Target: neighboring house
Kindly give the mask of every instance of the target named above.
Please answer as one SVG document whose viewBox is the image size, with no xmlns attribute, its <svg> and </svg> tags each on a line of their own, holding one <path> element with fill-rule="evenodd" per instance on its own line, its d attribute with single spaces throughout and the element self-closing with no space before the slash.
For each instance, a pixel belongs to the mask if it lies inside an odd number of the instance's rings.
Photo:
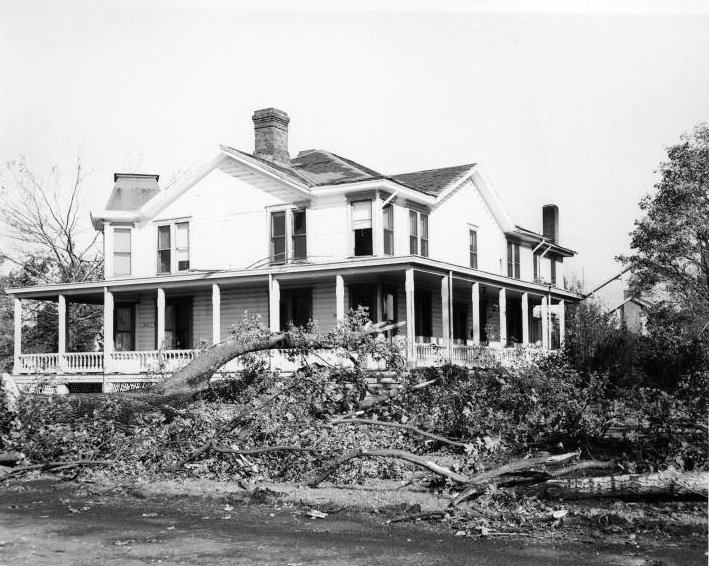
<svg viewBox="0 0 709 566">
<path fill-rule="evenodd" d="M 563 260 L 576 254 L 558 243 L 558 207 L 544 206 L 542 235 L 516 226 L 478 164 L 472 164 L 386 176 L 326 150 L 306 150 L 291 159 L 288 147 L 288 114 L 272 108 L 254 113 L 255 151 L 251 154 L 223 145 L 208 159 L 162 190 L 157 175 L 115 173 L 115 184 L 105 209 L 91 213 L 94 228 L 104 234 L 105 281 L 11 289 L 16 309 L 15 375 L 28 376 L 40 371 L 86 381 L 99 374 L 101 383 L 136 382 L 159 362 L 185 363 L 199 343 L 218 343 L 246 313 L 259 314 L 274 332 L 313 320 L 326 332 L 351 308 L 366 307 L 373 321 L 406 321 L 397 338 L 406 341 L 406 354 L 411 365 L 432 363 L 436 356 L 464 364 L 483 344 L 500 347 L 536 345 L 546 350 L 564 340 L 564 302 L 577 302 L 581 296 L 563 288 Z M 21 354 L 20 324 L 22 301 L 28 299 L 59 302 L 59 353 Z M 66 352 L 66 311 L 68 302 L 104 304 L 104 351 L 84 353 Z"/>
<path fill-rule="evenodd" d="M 592 297 L 599 301 L 604 312 L 610 313 L 618 326 L 622 326 L 634 332 L 646 334 L 647 311 L 652 306 L 652 302 L 642 297 L 635 296 L 629 291 L 630 266 L 622 269 L 618 274 L 603 282 L 586 296 Z"/>
</svg>

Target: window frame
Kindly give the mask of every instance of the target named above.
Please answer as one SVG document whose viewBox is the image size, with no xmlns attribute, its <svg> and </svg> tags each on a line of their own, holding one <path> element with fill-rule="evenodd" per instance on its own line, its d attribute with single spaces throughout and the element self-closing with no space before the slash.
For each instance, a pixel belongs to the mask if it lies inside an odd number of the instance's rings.
<svg viewBox="0 0 709 566">
<path fill-rule="evenodd" d="M 131 226 L 113 226 L 113 277 L 124 276 L 132 276 L 132 243 L 133 239 L 132 234 L 133 231 Z M 128 251 L 116 251 L 116 242 L 118 241 L 117 234 L 120 233 L 128 233 Z M 119 263 L 115 260 L 119 257 L 124 258 L 128 258 L 128 269 L 127 273 L 123 272 L 119 272 L 116 268 Z"/>
<path fill-rule="evenodd" d="M 269 244 L 270 248 L 269 259 L 270 264 L 275 265 L 285 264 L 288 260 L 287 245 L 288 241 L 287 234 L 287 217 L 286 210 L 271 211 L 269 221 L 270 228 L 269 231 Z M 277 218 L 282 218 L 282 234 L 278 235 L 274 234 Z M 276 252 L 276 242 L 280 242 L 282 251 Z"/>
<path fill-rule="evenodd" d="M 186 272 L 190 270 L 190 254 L 192 234 L 191 223 L 191 219 L 180 218 L 167 221 L 160 221 L 156 223 L 156 275 L 166 275 Z M 186 226 L 187 246 L 180 246 L 179 237 L 179 230 L 178 226 Z M 160 269 L 163 264 L 161 253 L 167 253 L 169 269 L 167 272 Z M 160 247 L 161 243 L 161 232 L 166 233 L 168 237 L 168 242 L 167 247 Z M 179 257 L 183 251 L 186 255 L 186 260 L 180 260 Z M 180 262 L 186 261 L 186 268 L 180 269 Z"/>
<path fill-rule="evenodd" d="M 395 252 L 394 209 L 392 204 L 388 203 L 382 207 L 382 236 L 383 240 L 382 245 L 382 249 L 383 255 L 393 256 Z"/>
<path fill-rule="evenodd" d="M 470 267 L 473 269 L 478 269 L 478 229 L 469 226 L 469 257 Z"/>
<path fill-rule="evenodd" d="M 367 198 L 357 198 L 349 201 L 351 223 L 350 221 L 350 230 L 352 241 L 352 245 L 351 252 L 353 257 L 369 257 L 374 256 L 374 220 L 373 216 L 374 210 L 374 200 L 371 197 Z M 363 222 L 354 218 L 355 206 L 358 203 L 369 203 L 369 227 L 356 227 L 355 222 Z M 360 239 L 357 234 L 358 230 L 363 232 L 369 230 L 369 245 L 364 247 L 361 251 L 370 253 L 358 253 L 358 242 Z"/>
<path fill-rule="evenodd" d="M 292 222 L 291 239 L 292 257 L 293 261 L 306 261 L 308 256 L 307 247 L 307 213 L 305 208 L 295 208 L 291 210 L 291 224 Z M 303 221 L 303 233 L 297 233 L 296 220 L 296 215 L 302 215 Z M 297 242 L 302 242 L 302 257 L 298 250 L 299 246 Z"/>
<path fill-rule="evenodd" d="M 517 242 L 507 241 L 507 276 L 510 278 L 519 279 L 521 278 L 520 259 L 520 244 Z"/>
<path fill-rule="evenodd" d="M 430 215 L 428 211 L 409 208 L 409 251 L 410 255 L 417 255 L 423 257 L 429 257 L 430 252 L 429 248 L 430 236 L 429 230 L 430 220 Z"/>
</svg>

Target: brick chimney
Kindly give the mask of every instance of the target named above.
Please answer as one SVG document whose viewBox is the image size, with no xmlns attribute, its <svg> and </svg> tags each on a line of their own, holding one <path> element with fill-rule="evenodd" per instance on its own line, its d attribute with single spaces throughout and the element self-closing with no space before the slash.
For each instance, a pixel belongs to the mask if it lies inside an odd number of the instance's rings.
<svg viewBox="0 0 709 566">
<path fill-rule="evenodd" d="M 255 146 L 254 155 L 261 158 L 283 165 L 290 165 L 290 158 L 288 148 L 288 130 L 289 118 L 286 112 L 273 108 L 268 108 L 255 111 L 252 117 L 254 123 L 255 135 Z"/>
<path fill-rule="evenodd" d="M 557 243 L 559 238 L 559 211 L 558 206 L 551 204 L 543 206 L 543 231 L 542 233 L 544 237 L 550 239 L 553 243 Z"/>
</svg>

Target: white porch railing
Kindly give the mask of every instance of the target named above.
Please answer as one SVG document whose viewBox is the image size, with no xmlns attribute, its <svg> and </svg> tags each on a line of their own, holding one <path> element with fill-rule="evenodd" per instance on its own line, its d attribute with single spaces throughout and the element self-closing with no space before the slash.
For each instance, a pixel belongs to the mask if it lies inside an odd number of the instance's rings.
<svg viewBox="0 0 709 566">
<path fill-rule="evenodd" d="M 120 351 L 109 354 L 107 365 L 104 369 L 104 354 L 100 352 L 33 354 L 19 355 L 17 374 L 78 374 L 105 373 L 130 375 L 172 373 L 181 368 L 200 353 L 196 350 L 155 350 L 151 351 Z M 500 348 L 471 345 L 453 344 L 451 348 L 451 363 L 471 367 L 484 367 L 498 363 L 507 364 L 535 362 L 548 355 L 548 351 L 532 348 Z M 420 366 L 441 365 L 449 361 L 448 347 L 442 344 L 417 342 L 415 346 L 416 364 Z M 263 358 L 269 368 L 288 372 L 293 371 L 302 365 L 302 359 L 290 360 L 287 351 L 272 350 L 257 355 Z M 308 362 L 347 366 L 347 361 L 332 351 L 321 351 L 308 355 Z M 225 365 L 221 371 L 233 372 L 243 369 L 242 359 L 236 358 Z"/>
<path fill-rule="evenodd" d="M 19 369 L 18 373 L 23 374 L 48 373 L 52 374 L 59 373 L 98 373 L 103 372 L 103 354 L 99 352 L 79 352 L 77 353 L 68 353 L 61 355 L 56 353 L 44 354 L 24 354 L 19 357 Z"/>
</svg>

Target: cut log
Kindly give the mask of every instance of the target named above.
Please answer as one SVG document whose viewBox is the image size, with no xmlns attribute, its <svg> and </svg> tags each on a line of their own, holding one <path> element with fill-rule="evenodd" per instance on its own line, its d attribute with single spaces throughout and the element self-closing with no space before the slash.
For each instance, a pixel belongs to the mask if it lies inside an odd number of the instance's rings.
<svg viewBox="0 0 709 566">
<path fill-rule="evenodd" d="M 674 471 L 666 471 L 657 473 L 643 474 L 632 474 L 596 477 L 584 477 L 563 479 L 559 478 L 552 479 L 531 488 L 525 492 L 532 491 L 535 495 L 548 498 L 569 499 L 600 498 L 606 497 L 621 498 L 654 497 L 685 497 L 701 499 L 706 499 L 708 494 L 709 478 L 709 472 L 682 473 Z"/>
</svg>

